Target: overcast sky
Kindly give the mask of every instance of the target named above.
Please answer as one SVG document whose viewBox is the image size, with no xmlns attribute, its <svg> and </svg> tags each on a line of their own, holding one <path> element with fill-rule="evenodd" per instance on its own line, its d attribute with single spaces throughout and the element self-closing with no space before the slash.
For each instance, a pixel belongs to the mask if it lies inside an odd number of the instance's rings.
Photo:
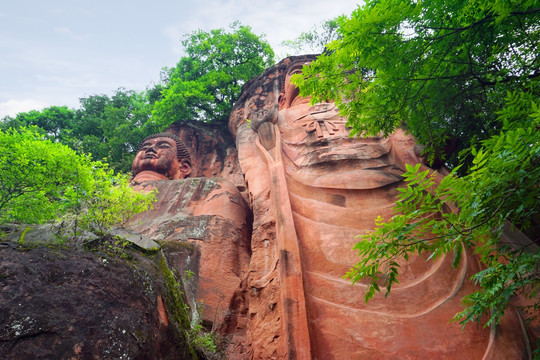
<svg viewBox="0 0 540 360">
<path fill-rule="evenodd" d="M 352 0 L 127 0 L 0 0 L 0 118 L 20 112 L 56 105 L 66 105 L 72 108 L 79 108 L 79 98 L 95 94 L 106 94 L 110 96 L 118 87 L 140 91 L 158 80 L 161 68 L 174 66 L 182 55 L 180 42 L 184 34 L 200 29 L 208 31 L 217 28 L 226 28 L 235 20 L 252 27 L 253 33 L 264 34 L 278 55 L 285 55 L 284 50 L 279 48 L 282 41 L 291 40 L 323 21 L 342 14 L 349 15 L 359 2 Z"/>
</svg>

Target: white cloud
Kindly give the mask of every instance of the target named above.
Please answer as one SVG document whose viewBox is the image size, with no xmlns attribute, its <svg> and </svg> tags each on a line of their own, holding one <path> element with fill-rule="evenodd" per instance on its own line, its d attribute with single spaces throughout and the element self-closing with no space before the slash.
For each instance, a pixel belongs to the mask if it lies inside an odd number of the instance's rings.
<svg viewBox="0 0 540 360">
<path fill-rule="evenodd" d="M 21 112 L 27 112 L 31 110 L 40 110 L 46 107 L 51 106 L 43 102 L 29 99 L 21 100 L 15 100 L 11 99 L 0 103 L 0 119 L 6 116 L 14 116 Z"/>
<path fill-rule="evenodd" d="M 78 106 L 78 99 L 83 96 L 102 93 L 110 94 L 119 87 L 136 90 L 141 90 L 159 78 L 160 68 L 174 66 L 181 56 L 185 56 L 181 43 L 183 36 L 199 29 L 206 31 L 218 28 L 225 28 L 237 19 L 244 25 L 250 26 L 255 34 L 266 34 L 266 38 L 280 57 L 284 51 L 280 51 L 280 43 L 285 40 L 291 40 L 320 22 L 343 13 L 349 14 L 357 6 L 358 0 L 205 0 L 183 0 L 179 1 L 159 0 L 152 2 L 145 0 L 98 0 L 82 2 L 59 0 L 34 1 L 34 6 L 28 7 L 25 1 L 5 1 L 0 12 L 0 46 L 2 53 L 0 64 L 0 116 L 52 105 Z"/>
<path fill-rule="evenodd" d="M 54 75 L 46 75 L 36 74 L 36 79 L 39 80 L 40 84 L 47 84 L 47 86 L 52 87 L 64 88 L 64 89 L 73 91 L 90 87 L 90 88 L 99 86 L 99 83 L 98 77 L 94 74 L 90 73 L 75 73 L 76 76 Z"/>
<path fill-rule="evenodd" d="M 53 30 L 58 34 L 67 36 L 68 37 L 75 40 L 80 41 L 87 39 L 89 36 L 88 34 L 80 35 L 75 33 L 70 29 L 66 27 L 55 27 Z"/>
<path fill-rule="evenodd" d="M 169 41 L 170 45 L 171 51 L 179 57 L 184 55 L 183 49 L 181 45 L 181 40 L 183 39 L 183 35 L 186 33 L 182 26 L 172 25 L 168 25 L 170 26 L 165 27 L 162 32 Z"/>
</svg>

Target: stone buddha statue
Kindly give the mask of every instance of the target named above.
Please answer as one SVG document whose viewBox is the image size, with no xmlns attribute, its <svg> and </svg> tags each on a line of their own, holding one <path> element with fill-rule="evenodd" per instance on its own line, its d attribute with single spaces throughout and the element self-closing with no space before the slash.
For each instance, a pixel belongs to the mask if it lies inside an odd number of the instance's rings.
<svg viewBox="0 0 540 360">
<path fill-rule="evenodd" d="M 170 133 L 158 133 L 150 136 L 143 140 L 140 146 L 132 165 L 133 182 L 138 182 L 169 179 L 170 180 L 183 179 L 189 176 L 192 171 L 192 167 L 189 154 L 184 143 L 177 137 Z"/>
<path fill-rule="evenodd" d="M 483 359 L 523 358 L 526 351 L 526 337 L 522 331 L 518 314 L 512 308 L 496 330 L 470 324 L 464 329 L 449 320 L 461 309 L 461 297 L 475 290 L 468 278 L 480 269 L 473 256 L 466 256 L 457 269 L 451 267 L 452 255 L 432 261 L 423 256 L 403 261 L 399 284 L 388 297 L 377 296 L 368 303 L 364 301 L 364 283 L 352 285 L 341 277 L 359 260 L 353 250 L 357 235 L 373 230 L 375 217 L 391 218 L 406 164 L 423 163 L 415 152 L 415 140 L 400 129 L 388 137 L 350 138 L 348 126 L 333 103 L 310 104 L 310 99 L 300 97 L 290 77 L 313 59 L 307 56 L 286 59 L 247 84 L 231 115 L 229 126 L 236 137 L 240 163 L 247 182 L 254 214 L 250 276 L 247 285 L 251 287 L 249 332 L 256 358 L 339 359 L 396 359 L 456 358 Z M 266 323 L 265 331 L 274 335 L 263 334 L 259 328 Z"/>
</svg>

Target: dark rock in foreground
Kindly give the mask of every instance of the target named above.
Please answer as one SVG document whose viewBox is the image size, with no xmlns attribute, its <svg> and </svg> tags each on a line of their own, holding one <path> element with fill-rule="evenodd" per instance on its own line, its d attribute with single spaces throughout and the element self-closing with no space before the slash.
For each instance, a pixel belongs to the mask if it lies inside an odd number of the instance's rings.
<svg viewBox="0 0 540 360">
<path fill-rule="evenodd" d="M 13 242 L 3 242 L 0 246 L 0 359 L 187 359 L 193 357 L 193 352 L 186 343 L 180 326 L 166 311 L 164 305 L 167 301 L 167 281 L 159 264 L 165 264 L 160 252 L 147 257 L 136 251 L 121 249 L 121 257 L 108 254 L 101 250 L 87 251 L 61 247 L 21 245 Z"/>
</svg>

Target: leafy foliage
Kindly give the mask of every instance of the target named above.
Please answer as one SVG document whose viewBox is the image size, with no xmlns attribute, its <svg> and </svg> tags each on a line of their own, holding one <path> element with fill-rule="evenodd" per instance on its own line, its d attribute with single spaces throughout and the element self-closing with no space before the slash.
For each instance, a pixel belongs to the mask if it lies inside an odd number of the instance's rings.
<svg viewBox="0 0 540 360">
<path fill-rule="evenodd" d="M 129 186 L 127 177 L 114 175 L 105 164 L 92 161 L 88 156 L 75 154 L 75 151 L 64 145 L 51 142 L 38 133 L 36 129 L 21 128 L 17 130 L 0 131 L 0 146 L 3 150 L 0 156 L 0 223 L 12 222 L 33 224 L 75 217 L 83 229 L 101 232 L 107 227 L 124 221 L 133 214 L 143 211 L 149 207 L 153 200 L 153 196 L 134 192 Z"/>
<path fill-rule="evenodd" d="M 0 132 L 0 146 L 3 150 L 0 156 L 0 221 L 27 222 L 39 223 L 54 218 L 63 207 L 64 203 L 55 200 L 62 198 L 62 189 L 76 183 L 76 174 L 77 158 L 72 158 L 73 151 L 67 147 L 40 140 L 40 136 L 35 131 L 23 130 L 19 133 L 13 130 L 6 132 Z"/>
<path fill-rule="evenodd" d="M 458 152 L 496 133 L 503 127 L 496 115 L 507 92 L 523 89 L 539 94 L 538 86 L 533 84 L 539 75 L 540 8 L 538 0 L 518 1 L 489 0 L 459 1 L 437 0 L 428 1 L 396 0 L 372 0 L 355 10 L 349 18 L 338 18 L 340 38 L 328 45 L 329 51 L 320 57 L 295 78 L 303 96 L 312 95 L 314 101 L 334 98 L 343 115 L 347 116 L 355 134 L 362 135 L 389 134 L 398 126 L 405 126 L 426 146 L 432 160 L 449 156 L 446 160 L 452 167 L 459 163 Z M 451 154 L 446 154 L 450 143 L 457 149 Z M 465 162 L 461 172 L 464 173 L 470 162 Z"/>
<path fill-rule="evenodd" d="M 99 168 L 94 165 L 93 174 L 95 183 L 80 201 L 79 213 L 75 213 L 82 228 L 87 229 L 99 234 L 104 234 L 112 225 L 120 225 L 124 223 L 134 215 L 142 212 L 152 207 L 152 204 L 155 200 L 155 191 L 147 194 L 134 191 L 130 186 L 130 177 L 124 174 L 118 174 L 114 175 L 112 170 L 108 170 L 106 166 Z"/>
<path fill-rule="evenodd" d="M 131 90 L 119 89 L 110 97 L 106 95 L 94 95 L 80 99 L 81 107 L 76 110 L 55 106 L 39 111 L 34 110 L 27 113 L 20 113 L 15 117 L 6 117 L 0 125 L 0 129 L 16 129 L 29 126 L 37 126 L 37 130 L 50 140 L 67 145 L 80 152 L 90 154 L 94 160 L 106 160 L 115 171 L 128 172 L 132 161 L 139 144 L 148 135 L 163 130 L 165 126 L 156 124 L 150 117 L 153 106 L 153 99 L 159 98 L 159 86 L 144 92 L 136 92 Z"/>
<path fill-rule="evenodd" d="M 74 117 L 74 112 L 66 107 L 52 106 L 41 111 L 33 110 L 27 113 L 19 113 L 15 118 L 7 117 L 4 120 L 2 124 L 2 129 L 36 126 L 41 133 L 51 140 L 62 142 L 70 138 Z"/>
<path fill-rule="evenodd" d="M 499 119 L 504 125 L 500 133 L 482 142 L 482 147 L 478 149 L 472 148 L 473 161 L 468 174 L 462 177 L 455 176 L 456 169 L 438 184 L 429 170 L 419 171 L 420 165 L 408 165 L 405 175 L 406 187 L 401 188 L 396 207 L 397 215 L 385 223 L 380 217 L 376 221 L 376 229 L 371 233 L 360 237 L 361 241 L 355 245 L 362 259 L 346 276 L 354 282 L 366 277 L 371 279 L 366 294 L 366 302 L 384 285 L 387 295 L 397 280 L 400 265 L 396 260 L 400 258 L 408 259 L 411 254 L 430 253 L 432 258 L 451 253 L 454 257 L 453 266 L 458 265 L 465 250 L 473 250 L 487 267 L 471 278 L 481 289 L 464 298 L 465 309 L 454 317 L 463 324 L 473 320 L 479 321 L 486 313 L 490 316 L 486 325 L 497 324 L 513 295 L 522 294 L 536 301 L 532 308 L 537 312 L 540 307 L 540 275 L 539 271 L 540 253 L 528 251 L 525 247 L 500 242 L 502 230 L 507 221 L 523 229 L 530 225 L 530 220 L 539 216 L 540 189 L 537 184 L 540 177 L 540 109 L 530 94 L 517 92 L 508 94 L 506 107 L 499 115 Z M 458 207 L 460 211 L 449 211 L 453 207 Z M 518 123 L 516 116 L 522 118 Z"/>
<path fill-rule="evenodd" d="M 94 160 L 106 160 L 116 171 L 128 172 L 140 142 L 148 135 L 163 130 L 165 126 L 159 126 L 151 118 L 151 112 L 154 105 L 150 99 L 150 91 L 144 92 L 137 92 L 130 90 L 118 89 L 113 96 L 101 95 L 94 95 L 80 99 L 81 106 L 75 113 L 73 128 L 73 136 L 70 146 L 85 153 L 91 153 Z"/>
<path fill-rule="evenodd" d="M 250 27 L 241 25 L 236 22 L 231 25 L 231 32 L 227 32 L 223 29 L 218 29 L 207 32 L 200 30 L 194 32 L 186 37 L 182 43 L 188 56 L 182 57 L 175 68 L 169 69 L 168 81 L 163 92 L 163 99 L 156 103 L 153 114 L 160 123 L 169 123 L 181 119 L 194 119 L 211 122 L 219 122 L 226 123 L 232 106 L 236 100 L 244 83 L 259 74 L 273 62 L 274 54 L 270 46 L 263 37 L 253 34 Z"/>
</svg>

